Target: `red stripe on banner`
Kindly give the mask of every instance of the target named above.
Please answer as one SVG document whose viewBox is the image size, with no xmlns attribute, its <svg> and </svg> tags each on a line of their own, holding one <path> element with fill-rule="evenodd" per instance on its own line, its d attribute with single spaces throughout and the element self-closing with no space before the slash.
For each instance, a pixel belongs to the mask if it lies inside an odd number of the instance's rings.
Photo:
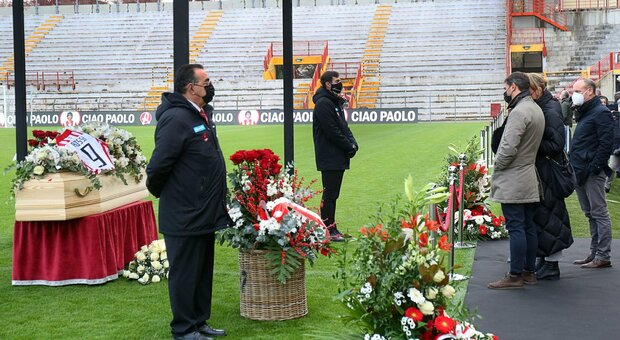
<svg viewBox="0 0 620 340">
<path fill-rule="evenodd" d="M 73 131 L 68 129 L 66 129 L 55 139 L 57 145 L 62 146 L 63 146 L 70 142 L 69 141 L 65 139 L 70 135 L 71 135 Z"/>
</svg>

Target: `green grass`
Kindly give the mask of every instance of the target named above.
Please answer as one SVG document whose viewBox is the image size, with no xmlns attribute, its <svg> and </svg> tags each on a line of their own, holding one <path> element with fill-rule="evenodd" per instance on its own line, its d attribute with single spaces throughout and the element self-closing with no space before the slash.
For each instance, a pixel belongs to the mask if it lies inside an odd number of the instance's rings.
<svg viewBox="0 0 620 340">
<path fill-rule="evenodd" d="M 0 178 L 0 239 L 0 339 L 67 339 L 71 338 L 128 339 L 169 339 L 168 323 L 171 317 L 166 282 L 145 286 L 121 279 L 100 286 L 32 287 L 11 287 L 11 267 L 14 214 L 14 203 L 8 199 L 11 173 Z M 418 187 L 437 179 L 450 143 L 463 144 L 481 128 L 481 123 L 435 123 L 411 125 L 353 125 L 352 129 L 360 144 L 360 151 L 352 161 L 351 168 L 345 175 L 341 197 L 338 203 L 337 219 L 345 231 L 355 233 L 361 225 L 372 222 L 367 217 L 375 211 L 377 203 L 388 201 L 403 190 L 403 179 L 411 173 Z M 336 293 L 337 283 L 332 277 L 336 267 L 336 259 L 320 258 L 315 268 L 308 268 L 306 278 L 309 313 L 307 317 L 284 322 L 257 322 L 244 319 L 239 314 L 239 293 L 236 250 L 218 246 L 216 250 L 216 264 L 214 278 L 212 325 L 227 329 L 230 339 L 284 339 L 303 338 L 303 334 L 341 334 L 349 331 L 337 317 L 345 311 L 333 298 Z M 270 148 L 282 155 L 283 130 L 277 126 L 230 127 L 219 127 L 220 140 L 226 157 L 238 149 L 257 148 Z M 296 166 L 307 179 L 320 177 L 315 167 L 310 126 L 298 126 L 295 131 L 296 149 Z M 0 167 L 8 164 L 13 156 L 15 143 L 14 130 L 0 128 Z M 588 237 L 587 225 L 574 196 L 568 199 L 575 236 Z M 132 127 L 128 128 L 139 140 L 147 157 L 151 154 L 153 146 L 153 127 Z M 471 269 L 474 251 L 457 252 L 457 261 L 462 267 L 459 271 L 467 275 Z M 608 198 L 620 202 L 620 184 L 617 184 Z M 618 203 L 609 203 L 613 221 L 620 221 L 619 215 L 614 208 Z M 461 301 L 466 289 L 466 282 L 458 285 Z"/>
</svg>

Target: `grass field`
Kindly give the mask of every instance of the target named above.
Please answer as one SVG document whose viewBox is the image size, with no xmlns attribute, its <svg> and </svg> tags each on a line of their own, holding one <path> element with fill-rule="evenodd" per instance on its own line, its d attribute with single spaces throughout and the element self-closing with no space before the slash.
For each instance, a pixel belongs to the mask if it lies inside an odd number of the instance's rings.
<svg viewBox="0 0 620 340">
<path fill-rule="evenodd" d="M 166 282 L 145 286 L 121 279 L 100 286 L 34 287 L 11 287 L 11 268 L 14 204 L 9 198 L 9 189 L 12 172 L 0 178 L 0 339 L 68 339 L 77 338 L 110 339 L 164 339 L 170 337 L 168 323 L 171 317 Z M 450 143 L 463 144 L 483 126 L 479 123 L 435 123 L 410 125 L 353 125 L 352 129 L 360 144 L 360 151 L 352 161 L 351 170 L 346 173 L 338 208 L 337 219 L 345 231 L 354 233 L 363 225 L 370 222 L 368 216 L 376 210 L 377 203 L 388 201 L 403 190 L 403 179 L 411 173 L 418 187 L 437 179 Z M 320 258 L 315 267 L 307 270 L 308 317 L 285 322 L 255 322 L 240 317 L 237 254 L 236 250 L 217 246 L 213 309 L 211 325 L 227 329 L 230 339 L 298 339 L 314 334 L 341 334 L 349 332 L 337 317 L 345 310 L 333 299 L 337 285 L 332 276 L 335 271 L 336 259 Z M 283 154 L 281 126 L 219 127 L 220 140 L 226 157 L 238 149 L 257 148 L 270 148 L 279 154 Z M 320 177 L 314 165 L 311 131 L 310 126 L 298 126 L 295 131 L 296 149 L 296 166 L 307 179 Z M 8 165 L 14 153 L 14 130 L 0 128 L 0 166 Z M 573 194 L 568 200 L 575 236 L 588 237 L 587 225 Z M 150 156 L 153 146 L 153 127 L 130 127 L 130 131 L 137 137 L 146 156 Z M 610 211 L 616 226 L 620 224 L 620 218 L 617 207 L 620 196 L 619 183 L 610 194 Z M 470 270 L 474 251 L 459 251 L 458 260 L 465 274 Z M 466 289 L 466 282 L 459 286 L 461 300 Z"/>
</svg>

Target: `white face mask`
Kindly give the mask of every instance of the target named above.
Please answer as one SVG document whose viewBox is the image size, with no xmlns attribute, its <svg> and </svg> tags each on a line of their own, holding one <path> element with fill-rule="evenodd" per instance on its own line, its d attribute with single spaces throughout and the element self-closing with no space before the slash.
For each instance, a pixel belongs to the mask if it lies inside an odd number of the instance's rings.
<svg viewBox="0 0 620 340">
<path fill-rule="evenodd" d="M 572 102 L 574 106 L 581 106 L 584 102 L 584 97 L 582 93 L 580 93 L 574 92 L 572 95 Z"/>
</svg>

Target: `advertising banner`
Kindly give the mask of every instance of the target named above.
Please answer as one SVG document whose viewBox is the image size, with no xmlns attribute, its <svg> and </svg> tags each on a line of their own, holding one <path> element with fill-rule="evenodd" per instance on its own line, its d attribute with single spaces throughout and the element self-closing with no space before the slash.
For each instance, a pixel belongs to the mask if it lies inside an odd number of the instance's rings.
<svg viewBox="0 0 620 340">
<path fill-rule="evenodd" d="M 63 111 L 59 112 L 37 112 L 29 113 L 27 118 L 29 126 L 50 126 L 67 127 L 97 121 L 119 126 L 125 126 L 156 125 L 156 120 L 153 112 L 127 111 Z M 377 108 L 375 109 L 345 109 L 345 115 L 349 124 L 379 124 L 402 123 L 418 123 L 418 108 Z M 213 119 L 218 125 L 263 125 L 284 124 L 284 112 L 280 109 L 264 110 L 248 109 L 240 110 L 214 110 Z M 293 110 L 293 116 L 295 124 L 312 124 L 313 110 Z M 0 119 L 0 127 L 13 127 L 15 123 L 15 115 L 9 115 Z"/>
</svg>

